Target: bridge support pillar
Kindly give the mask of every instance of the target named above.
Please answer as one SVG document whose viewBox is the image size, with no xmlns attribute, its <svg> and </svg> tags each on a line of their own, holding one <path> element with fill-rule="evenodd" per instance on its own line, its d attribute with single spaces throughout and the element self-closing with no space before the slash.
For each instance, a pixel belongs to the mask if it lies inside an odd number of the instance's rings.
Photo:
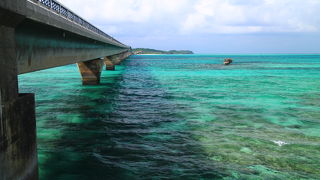
<svg viewBox="0 0 320 180">
<path fill-rule="evenodd" d="M 115 65 L 119 65 L 120 63 L 131 55 L 132 55 L 132 52 L 130 51 L 129 51 L 119 54 L 111 56 L 105 57 L 104 62 L 106 66 L 106 70 L 115 70 Z"/>
<path fill-rule="evenodd" d="M 103 66 L 103 60 L 101 59 L 95 59 L 97 60 L 93 60 L 82 62 L 77 63 L 82 77 L 82 84 L 85 85 L 95 85 L 100 84 L 100 79 L 101 73 Z"/>
<path fill-rule="evenodd" d="M 110 70 L 113 71 L 115 70 L 115 66 L 111 59 L 110 59 L 107 57 L 105 57 L 104 60 L 104 62 L 106 66 L 106 70 Z"/>
<path fill-rule="evenodd" d="M 120 65 L 121 63 L 124 59 L 123 60 L 122 55 L 117 55 L 112 58 L 115 65 Z"/>
<path fill-rule="evenodd" d="M 0 179 L 21 179 L 34 180 L 38 179 L 38 170 L 37 153 L 36 136 L 35 101 L 34 94 L 19 94 L 18 89 L 17 66 L 15 40 L 15 31 L 14 27 L 4 26 L 0 24 L 0 102 Z"/>
</svg>

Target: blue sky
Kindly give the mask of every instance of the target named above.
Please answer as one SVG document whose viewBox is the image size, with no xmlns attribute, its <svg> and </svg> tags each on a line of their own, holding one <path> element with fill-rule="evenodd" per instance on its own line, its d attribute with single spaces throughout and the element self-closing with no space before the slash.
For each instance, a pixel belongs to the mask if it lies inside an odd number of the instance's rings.
<svg viewBox="0 0 320 180">
<path fill-rule="evenodd" d="M 320 0 L 59 0 L 66 6 L 104 31 L 122 42 L 135 48 L 140 47 L 152 48 L 165 50 L 178 49 L 183 49 L 192 50 L 197 53 L 312 53 L 320 53 Z"/>
</svg>

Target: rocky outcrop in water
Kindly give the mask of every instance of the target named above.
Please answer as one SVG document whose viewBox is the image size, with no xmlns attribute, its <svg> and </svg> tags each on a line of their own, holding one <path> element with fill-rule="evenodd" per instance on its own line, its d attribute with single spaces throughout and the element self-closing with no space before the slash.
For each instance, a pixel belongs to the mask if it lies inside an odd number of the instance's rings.
<svg viewBox="0 0 320 180">
<path fill-rule="evenodd" d="M 225 60 L 224 58 L 224 65 L 228 65 L 232 63 L 234 61 L 230 58 L 226 58 Z"/>
</svg>

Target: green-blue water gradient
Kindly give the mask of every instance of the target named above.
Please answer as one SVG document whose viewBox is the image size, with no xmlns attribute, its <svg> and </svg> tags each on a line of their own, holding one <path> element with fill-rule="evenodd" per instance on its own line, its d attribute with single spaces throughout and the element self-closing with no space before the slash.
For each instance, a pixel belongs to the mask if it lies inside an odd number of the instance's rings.
<svg viewBox="0 0 320 180">
<path fill-rule="evenodd" d="M 102 76 L 102 84 L 97 86 L 82 86 L 80 74 L 75 65 L 60 67 L 19 76 L 20 91 L 36 93 L 37 128 L 40 174 L 40 179 L 214 179 L 320 179 L 320 55 L 149 55 L 131 56 L 114 71 L 103 71 Z M 234 58 L 234 63 L 228 67 L 221 64 L 226 57 Z"/>
</svg>

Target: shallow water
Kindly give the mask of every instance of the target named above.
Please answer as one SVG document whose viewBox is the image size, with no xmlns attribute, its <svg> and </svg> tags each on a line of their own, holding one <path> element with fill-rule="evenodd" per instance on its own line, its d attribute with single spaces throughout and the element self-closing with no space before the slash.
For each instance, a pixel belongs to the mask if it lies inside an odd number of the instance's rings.
<svg viewBox="0 0 320 180">
<path fill-rule="evenodd" d="M 82 86 L 80 76 L 76 64 L 27 74 L 19 76 L 20 92 L 36 92 L 38 146 L 40 173 L 40 179 L 214 179 L 319 179 L 320 173 L 320 55 L 169 55 L 132 56 L 114 71 L 104 71 L 102 75 L 102 84 L 98 86 Z M 234 63 L 229 66 L 221 65 L 225 57 L 234 58 Z"/>
</svg>

